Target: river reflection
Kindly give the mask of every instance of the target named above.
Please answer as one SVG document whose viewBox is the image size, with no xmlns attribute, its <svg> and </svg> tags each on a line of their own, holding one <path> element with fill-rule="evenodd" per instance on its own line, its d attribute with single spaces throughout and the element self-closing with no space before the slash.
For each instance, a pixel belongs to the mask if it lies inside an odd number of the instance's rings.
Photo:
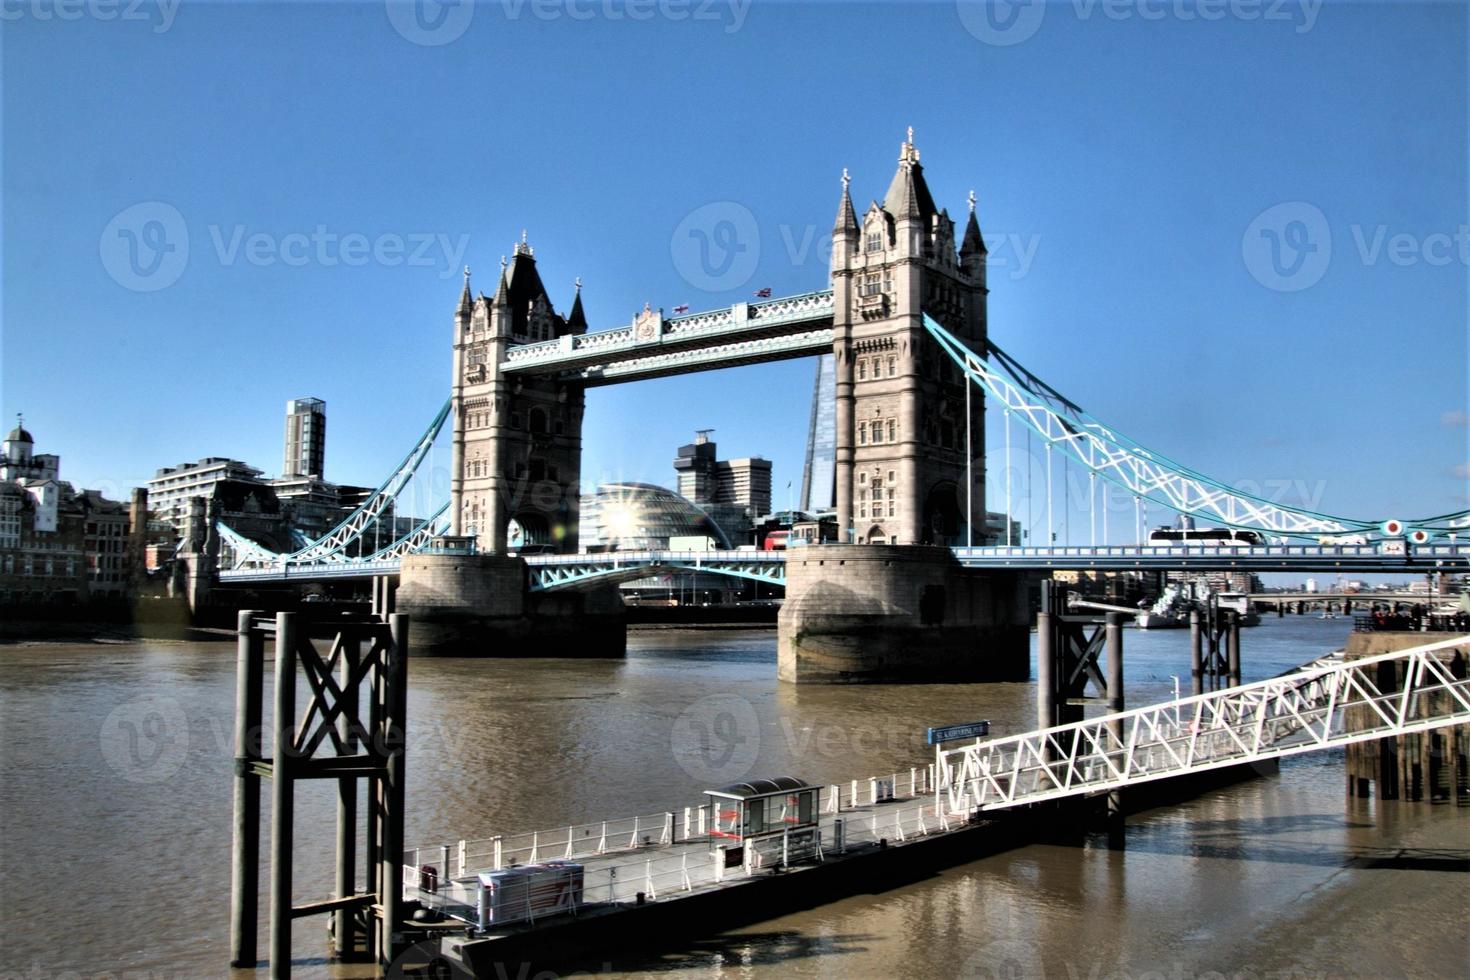
<svg viewBox="0 0 1470 980">
<path fill-rule="evenodd" d="M 1362 973 L 1460 974 L 1465 970 L 1464 914 L 1469 905 L 1464 809 L 1344 801 L 1340 759 L 1331 755 L 1292 760 L 1282 774 L 1131 820 L 1124 854 L 1097 847 L 1033 846 L 946 871 L 923 881 L 688 943 L 666 954 L 608 964 L 608 973 L 667 972 L 708 976 L 1140 976 L 1152 969 L 1183 978 L 1211 970 L 1281 976 Z M 788 773 L 827 783 L 898 772 L 929 762 L 922 731 L 931 725 L 989 718 L 998 734 L 1032 727 L 1035 689 L 1029 684 L 799 688 L 776 683 L 774 632 L 634 632 L 626 661 L 411 661 L 407 839 L 427 844 L 683 807 L 706 789 L 745 777 Z M 0 819 L 1 975 L 217 976 L 226 973 L 234 656 L 231 644 L 145 644 L 0 647 Z M 1262 678 L 1341 645 L 1347 623 L 1288 617 L 1244 633 L 1245 678 Z M 333 789 L 311 784 L 298 789 L 296 901 L 328 896 L 335 815 Z M 1128 703 L 1168 698 L 1177 674 L 1187 683 L 1187 634 L 1127 633 Z M 297 976 L 362 974 L 324 964 L 321 925 L 305 919 L 296 928 Z M 1392 917 L 1393 904 L 1426 911 Z M 1330 912 L 1355 908 L 1353 922 Z"/>
</svg>

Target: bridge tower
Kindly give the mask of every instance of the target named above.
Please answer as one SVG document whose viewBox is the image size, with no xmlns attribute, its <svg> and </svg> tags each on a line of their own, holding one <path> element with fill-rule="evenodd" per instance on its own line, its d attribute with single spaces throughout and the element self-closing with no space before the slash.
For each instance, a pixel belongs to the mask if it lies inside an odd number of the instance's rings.
<svg viewBox="0 0 1470 980">
<path fill-rule="evenodd" d="M 956 248 L 954 222 L 931 196 L 911 128 L 900 150 L 898 166 L 881 203 L 874 200 L 859 220 L 844 175 L 842 198 L 833 232 L 834 354 L 836 369 L 836 477 L 839 527 L 850 543 L 958 546 L 970 542 L 966 515 L 974 513 L 974 543 L 981 543 L 984 518 L 984 398 L 967 398 L 964 376 L 925 333 L 921 315 L 926 312 L 979 351 L 986 339 L 986 250 L 971 197 L 962 243 Z M 967 468 L 967 451 L 979 465 Z"/>
<path fill-rule="evenodd" d="M 551 545 L 563 552 L 577 551 L 584 388 L 554 376 L 507 375 L 503 369 L 521 347 L 533 344 L 570 344 L 572 336 L 588 331 L 578 284 L 568 315 L 557 314 L 537 271 L 533 251 L 523 235 L 508 264 L 503 259 L 494 297 L 471 295 L 469 271 L 454 316 L 450 532 L 425 551 L 402 558 L 396 609 L 414 617 L 418 653 L 455 655 L 617 657 L 625 651 L 624 609 L 615 587 L 561 595 L 528 595 L 525 561 L 509 554 L 530 545 Z"/>
<path fill-rule="evenodd" d="M 983 351 L 987 327 L 986 250 L 970 194 L 968 221 L 957 249 L 955 222 L 932 199 L 911 129 L 900 149 L 898 167 L 881 202 L 873 200 L 859 220 L 846 175 L 833 234 L 832 265 L 835 384 L 836 496 L 841 544 L 808 546 L 787 554 L 785 601 L 778 617 L 778 677 L 794 683 L 903 682 L 1014 680 L 1029 676 L 1026 580 L 1014 573 L 970 571 L 959 566 L 949 547 L 984 541 L 984 401 L 923 328 L 925 312 L 978 351 Z"/>
<path fill-rule="evenodd" d="M 554 341 L 587 331 L 579 284 L 569 314 L 557 315 L 537 271 L 533 251 L 523 235 L 508 266 L 503 260 L 495 296 L 472 299 L 468 271 L 455 318 L 450 535 L 474 538 L 481 553 L 501 554 L 525 545 L 553 545 L 560 551 L 576 551 L 584 390 L 580 386 L 552 378 L 502 375 L 508 349 L 521 345 Z"/>
</svg>

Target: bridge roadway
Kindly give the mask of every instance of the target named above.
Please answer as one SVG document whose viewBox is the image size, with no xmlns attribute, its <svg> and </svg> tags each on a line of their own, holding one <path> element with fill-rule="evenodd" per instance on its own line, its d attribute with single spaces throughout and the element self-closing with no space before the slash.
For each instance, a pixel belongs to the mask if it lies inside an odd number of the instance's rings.
<svg viewBox="0 0 1470 980">
<path fill-rule="evenodd" d="M 1402 554 L 1383 550 L 1379 546 L 1300 544 L 1245 547 L 1112 545 L 1037 547 L 983 546 L 951 549 L 963 566 L 1023 571 L 1200 571 L 1422 573 L 1438 570 L 1459 573 L 1470 571 L 1470 544 L 1408 545 Z M 725 575 L 772 584 L 784 584 L 784 565 L 792 551 L 717 551 L 695 552 L 648 551 L 526 556 L 532 592 L 542 592 L 636 578 L 662 571 L 686 571 Z M 220 584 L 295 582 L 364 578 L 399 574 L 399 559 L 372 561 L 341 561 L 268 568 L 226 570 L 219 573 Z"/>
<path fill-rule="evenodd" d="M 660 311 L 646 313 L 629 326 L 507 348 L 500 368 L 506 374 L 554 375 L 593 386 L 832 352 L 833 291 L 821 291 L 734 305 L 730 307 L 665 319 Z"/>
</svg>

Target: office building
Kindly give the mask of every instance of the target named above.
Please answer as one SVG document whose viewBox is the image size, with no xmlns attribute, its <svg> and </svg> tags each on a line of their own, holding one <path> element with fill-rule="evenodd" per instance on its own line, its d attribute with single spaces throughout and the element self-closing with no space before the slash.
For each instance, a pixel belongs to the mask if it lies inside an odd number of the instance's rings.
<svg viewBox="0 0 1470 980">
<path fill-rule="evenodd" d="M 286 402 L 284 462 L 282 476 L 310 477 L 319 479 L 323 477 L 326 428 L 325 401 L 314 398 L 300 398 Z"/>
</svg>

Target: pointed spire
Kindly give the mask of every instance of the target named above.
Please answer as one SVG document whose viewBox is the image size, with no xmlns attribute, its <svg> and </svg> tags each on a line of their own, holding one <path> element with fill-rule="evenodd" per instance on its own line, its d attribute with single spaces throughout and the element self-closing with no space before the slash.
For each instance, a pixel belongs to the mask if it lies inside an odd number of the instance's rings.
<svg viewBox="0 0 1470 980">
<path fill-rule="evenodd" d="M 909 127 L 906 140 L 901 147 L 898 169 L 893 178 L 884 199 L 883 206 L 895 219 L 914 219 L 925 221 L 937 211 L 923 175 L 919 152 L 913 143 L 913 129 Z"/>
<path fill-rule="evenodd" d="M 895 218 L 907 218 L 918 219 L 923 216 L 919 204 L 919 195 L 915 184 L 913 168 L 908 165 L 903 165 L 895 176 L 889 195 L 885 198 L 885 204 Z"/>
<path fill-rule="evenodd" d="M 493 305 L 498 306 L 509 306 L 509 300 L 507 270 L 507 264 L 505 256 L 501 256 L 501 271 L 497 288 L 493 301 Z"/>
<path fill-rule="evenodd" d="M 464 269 L 464 283 L 462 292 L 457 310 L 460 313 L 469 313 L 472 307 L 472 296 L 470 284 L 470 270 L 467 265 Z"/>
<path fill-rule="evenodd" d="M 575 280 L 575 293 L 574 300 L 566 321 L 568 329 L 573 332 L 584 333 L 588 327 L 583 307 L 581 295 L 582 280 L 578 276 Z"/>
<path fill-rule="evenodd" d="M 842 196 L 836 221 L 834 227 L 834 233 L 849 233 L 855 237 L 858 232 L 858 224 L 849 191 L 850 177 L 847 168 L 844 168 L 842 174 Z"/>
<path fill-rule="evenodd" d="M 960 253 L 962 261 L 974 256 L 983 256 L 988 253 L 980 230 L 976 213 L 976 199 L 973 189 L 968 196 L 969 213 Z"/>
</svg>

